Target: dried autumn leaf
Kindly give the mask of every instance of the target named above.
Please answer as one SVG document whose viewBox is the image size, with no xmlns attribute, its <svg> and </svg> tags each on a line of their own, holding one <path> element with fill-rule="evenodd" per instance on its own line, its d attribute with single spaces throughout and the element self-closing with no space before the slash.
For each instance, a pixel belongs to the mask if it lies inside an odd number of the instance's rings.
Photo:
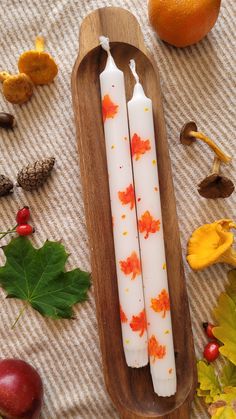
<svg viewBox="0 0 236 419">
<path fill-rule="evenodd" d="M 163 289 L 156 299 L 151 299 L 151 308 L 156 312 L 162 312 L 163 310 L 163 314 L 162 316 L 164 319 L 166 315 L 166 311 L 170 311 L 170 303 L 169 296 L 168 292 L 164 289 Z"/>
<path fill-rule="evenodd" d="M 132 275 L 131 279 L 134 280 L 138 274 L 139 276 L 141 272 L 141 266 L 140 261 L 136 253 L 137 252 L 132 252 L 132 254 L 124 261 L 120 261 L 120 265 L 122 272 L 126 275 L 132 274 Z"/>
<path fill-rule="evenodd" d="M 209 403 L 213 402 L 215 396 L 219 395 L 222 392 L 219 381 L 215 373 L 214 367 L 210 364 L 208 364 L 203 361 L 198 361 L 197 364 L 198 377 L 198 381 L 199 385 L 197 391 L 197 395 L 200 397 L 205 397 L 205 403 Z"/>
<path fill-rule="evenodd" d="M 132 156 L 135 157 L 135 160 L 139 160 L 141 156 L 142 155 L 146 153 L 147 151 L 151 150 L 150 141 L 151 140 L 141 140 L 141 137 L 136 134 L 134 134 L 131 141 L 131 146 Z"/>
<path fill-rule="evenodd" d="M 119 191 L 118 194 L 119 200 L 121 201 L 122 205 L 125 205 L 130 204 L 130 207 L 131 211 L 134 207 L 135 203 L 135 197 L 134 188 L 132 184 L 130 184 L 126 189 L 125 191 Z"/>
<path fill-rule="evenodd" d="M 7 259 L 5 266 L 0 267 L 0 284 L 6 290 L 8 298 L 18 298 L 26 302 L 26 306 L 29 304 L 43 315 L 54 319 L 63 318 L 71 318 L 73 314 L 72 306 L 77 303 L 87 299 L 87 294 L 90 284 L 89 274 L 78 269 L 73 270 L 68 272 L 64 272 L 64 267 L 67 260 L 68 256 L 63 245 L 57 242 L 46 241 L 41 248 L 35 249 L 27 238 L 23 237 L 19 237 L 14 239 L 6 246 L 2 248 Z"/>
<path fill-rule="evenodd" d="M 141 233 L 146 232 L 145 236 L 143 237 L 146 239 L 148 238 L 150 233 L 155 233 L 160 230 L 160 220 L 155 220 L 148 210 L 142 216 L 140 220 L 138 220 L 138 224 L 139 232 Z"/>
<path fill-rule="evenodd" d="M 119 106 L 113 103 L 109 95 L 107 95 L 109 94 L 105 95 L 102 101 L 102 108 L 103 122 L 104 122 L 109 118 L 114 118 L 118 111 L 118 108 Z"/>
<path fill-rule="evenodd" d="M 147 328 L 147 323 L 145 310 L 144 310 L 137 316 L 133 316 L 131 321 L 130 324 L 131 329 L 135 332 L 140 331 L 140 332 L 139 336 L 142 337 Z"/>
</svg>

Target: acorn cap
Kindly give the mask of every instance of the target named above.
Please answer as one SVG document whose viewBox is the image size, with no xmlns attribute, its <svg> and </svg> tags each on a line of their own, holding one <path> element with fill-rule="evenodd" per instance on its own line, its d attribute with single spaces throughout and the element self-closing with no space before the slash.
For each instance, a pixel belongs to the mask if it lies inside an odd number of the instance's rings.
<svg viewBox="0 0 236 419">
<path fill-rule="evenodd" d="M 13 188 L 13 183 L 10 179 L 3 175 L 0 175 L 0 196 L 4 196 L 10 193 L 12 193 L 11 192 Z"/>
<path fill-rule="evenodd" d="M 183 126 L 180 133 L 180 142 L 185 145 L 190 145 L 197 140 L 196 139 L 196 138 L 192 136 L 189 135 L 190 132 L 193 131 L 197 132 L 197 126 L 195 122 L 194 121 L 190 121 Z"/>
<path fill-rule="evenodd" d="M 229 197 L 233 192 L 235 188 L 233 182 L 229 179 L 216 173 L 213 173 L 204 179 L 198 186 L 198 191 L 199 193 L 202 197 L 210 199 L 225 198 Z"/>
</svg>

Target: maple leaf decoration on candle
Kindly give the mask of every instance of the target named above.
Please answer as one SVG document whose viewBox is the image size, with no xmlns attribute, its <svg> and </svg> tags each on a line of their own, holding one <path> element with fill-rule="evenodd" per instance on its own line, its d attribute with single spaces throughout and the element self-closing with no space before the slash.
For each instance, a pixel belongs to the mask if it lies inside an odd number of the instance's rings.
<svg viewBox="0 0 236 419">
<path fill-rule="evenodd" d="M 144 310 L 137 316 L 133 316 L 131 321 L 130 324 L 131 329 L 135 332 L 140 331 L 140 332 L 139 336 L 142 337 L 144 333 L 147 329 L 147 323 L 145 310 Z"/>
<path fill-rule="evenodd" d="M 135 155 L 135 159 L 138 160 L 140 159 L 141 155 L 145 154 L 147 151 L 151 150 L 150 142 L 147 138 L 147 140 L 141 140 L 141 138 L 136 134 L 134 134 L 131 141 L 131 149 L 133 158 Z"/>
<path fill-rule="evenodd" d="M 118 192 L 118 196 L 123 205 L 131 204 L 130 205 L 130 207 L 131 211 L 134 207 L 135 203 L 135 198 L 134 189 L 132 184 L 130 184 L 126 189 L 125 191 L 120 191 Z"/>
<path fill-rule="evenodd" d="M 128 275 L 132 273 L 132 278 L 130 279 L 134 280 L 136 276 L 141 274 L 141 268 L 140 261 L 136 253 L 137 252 L 132 252 L 132 254 L 124 261 L 120 261 L 120 265 L 122 272 L 126 275 Z"/>
<path fill-rule="evenodd" d="M 166 353 L 166 346 L 164 345 L 160 345 L 155 336 L 153 335 L 152 335 L 148 343 L 148 350 L 150 357 L 153 357 L 153 361 L 154 363 L 156 359 L 162 359 L 165 357 Z"/>
<path fill-rule="evenodd" d="M 139 232 L 141 233 L 146 232 L 146 234 L 144 238 L 146 239 L 149 237 L 149 233 L 155 233 L 160 230 L 160 220 L 155 220 L 148 210 L 142 216 L 140 220 L 138 220 L 138 224 Z"/>
<path fill-rule="evenodd" d="M 102 101 L 102 108 L 103 122 L 104 122 L 109 118 L 114 118 L 118 111 L 118 108 L 119 106 L 113 103 L 109 95 L 105 95 Z"/>
<path fill-rule="evenodd" d="M 156 312 L 162 312 L 163 310 L 163 314 L 162 317 L 165 318 L 166 314 L 167 313 L 165 312 L 170 310 L 170 303 L 169 296 L 168 292 L 164 289 L 163 289 L 156 299 L 151 299 L 151 308 Z"/>
<path fill-rule="evenodd" d="M 124 312 L 121 305 L 120 306 L 120 318 L 122 323 L 127 323 L 128 320 L 125 313 Z"/>
</svg>

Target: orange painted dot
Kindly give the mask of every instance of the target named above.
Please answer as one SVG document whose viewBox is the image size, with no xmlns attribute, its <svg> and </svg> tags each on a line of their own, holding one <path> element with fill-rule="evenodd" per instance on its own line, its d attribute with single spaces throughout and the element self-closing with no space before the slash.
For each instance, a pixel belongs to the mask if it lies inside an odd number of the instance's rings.
<svg viewBox="0 0 236 419">
<path fill-rule="evenodd" d="M 164 270 L 166 270 L 166 263 L 163 263 L 162 268 Z"/>
<path fill-rule="evenodd" d="M 168 371 L 169 375 L 170 374 L 174 371 L 173 370 L 171 367 Z"/>
<path fill-rule="evenodd" d="M 149 111 L 149 108 L 144 108 L 145 113 L 146 112 Z"/>
<path fill-rule="evenodd" d="M 128 293 L 129 292 L 129 288 L 126 288 L 125 291 L 126 292 Z"/>
<path fill-rule="evenodd" d="M 111 149 L 114 149 L 115 147 L 115 145 L 113 145 L 112 144 Z"/>
<path fill-rule="evenodd" d="M 122 214 L 121 218 L 124 219 L 126 218 L 126 215 L 124 214 Z"/>
<path fill-rule="evenodd" d="M 152 162 L 153 165 L 156 165 L 156 161 L 155 158 Z"/>
<path fill-rule="evenodd" d="M 126 344 L 129 344 L 130 342 L 129 338 L 128 340 L 127 338 L 125 341 Z"/>
<path fill-rule="evenodd" d="M 165 330 L 164 334 L 169 334 L 170 332 L 170 330 Z"/>
<path fill-rule="evenodd" d="M 157 193 L 158 190 L 158 187 L 154 187 L 154 189 Z"/>
<path fill-rule="evenodd" d="M 128 233 L 129 232 L 125 231 L 123 233 L 124 236 L 128 235 Z"/>
<path fill-rule="evenodd" d="M 128 139 L 128 137 L 125 136 L 124 139 L 126 142 Z"/>
</svg>

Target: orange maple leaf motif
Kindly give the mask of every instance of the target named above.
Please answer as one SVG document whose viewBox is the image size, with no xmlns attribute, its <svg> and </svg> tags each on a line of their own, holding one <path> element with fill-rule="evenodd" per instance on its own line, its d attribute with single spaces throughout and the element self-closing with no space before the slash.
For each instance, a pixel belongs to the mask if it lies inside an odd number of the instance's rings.
<svg viewBox="0 0 236 419">
<path fill-rule="evenodd" d="M 164 345 L 160 345 L 155 336 L 153 335 L 152 335 L 148 342 L 148 348 L 149 356 L 152 357 L 153 357 L 153 361 L 154 363 L 156 359 L 162 359 L 165 357 L 166 353 L 166 346 Z"/>
<path fill-rule="evenodd" d="M 130 279 L 134 280 L 137 275 L 140 275 L 141 271 L 141 268 L 140 261 L 136 253 L 137 252 L 132 252 L 132 254 L 124 261 L 120 261 L 120 265 L 122 272 L 126 275 L 132 274 L 132 278 Z"/>
<path fill-rule="evenodd" d="M 149 233 L 155 233 L 160 230 L 160 220 L 155 220 L 148 210 L 142 216 L 140 220 L 138 220 L 138 224 L 139 232 L 141 233 L 146 232 L 146 234 L 144 238 L 146 239 L 149 237 Z"/>
<path fill-rule="evenodd" d="M 130 324 L 131 329 L 135 332 L 139 332 L 140 330 L 139 336 L 142 337 L 144 333 L 147 329 L 147 323 L 145 310 L 144 310 L 137 316 L 133 316 L 131 321 Z"/>
<path fill-rule="evenodd" d="M 170 301 L 168 291 L 167 293 L 166 289 L 163 289 L 157 298 L 151 299 L 151 308 L 156 312 L 162 312 L 163 310 L 163 314 L 162 316 L 164 319 L 166 315 L 166 311 L 170 311 Z"/>
<path fill-rule="evenodd" d="M 120 318 L 122 323 L 127 323 L 128 320 L 125 313 L 124 312 L 121 305 L 120 306 Z"/>
<path fill-rule="evenodd" d="M 136 134 L 134 134 L 131 141 L 131 150 L 133 158 L 135 155 L 135 159 L 138 160 L 140 159 L 141 155 L 145 154 L 147 151 L 151 150 L 150 142 L 147 138 L 147 140 L 141 140 L 141 138 Z"/>
<path fill-rule="evenodd" d="M 110 98 L 109 94 L 105 95 L 102 101 L 102 108 L 103 122 L 104 122 L 109 118 L 114 118 L 118 111 L 118 105 L 114 104 Z"/>
<path fill-rule="evenodd" d="M 118 196 L 122 204 L 125 205 L 130 204 L 130 209 L 132 210 L 134 207 L 135 203 L 135 199 L 134 188 L 132 184 L 130 184 L 126 189 L 125 191 L 120 191 L 118 192 Z"/>
</svg>

